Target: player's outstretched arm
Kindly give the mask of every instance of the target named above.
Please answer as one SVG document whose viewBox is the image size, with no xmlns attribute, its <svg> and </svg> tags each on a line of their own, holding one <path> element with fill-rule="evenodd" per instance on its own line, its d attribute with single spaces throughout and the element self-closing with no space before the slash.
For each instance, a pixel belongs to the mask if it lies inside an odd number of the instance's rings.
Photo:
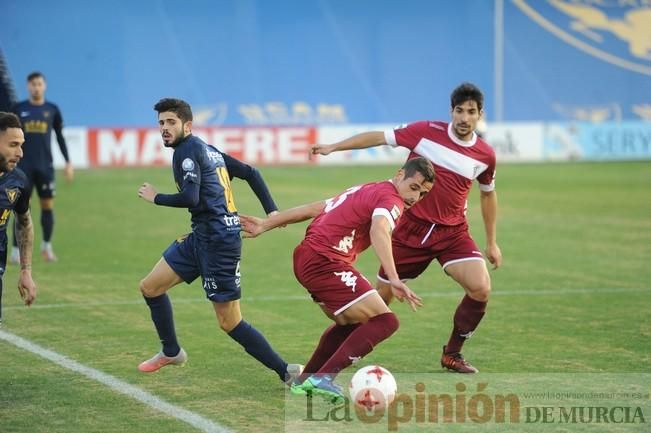
<svg viewBox="0 0 651 433">
<path fill-rule="evenodd" d="M 31 274 L 33 240 L 34 236 L 32 219 L 29 210 L 24 213 L 20 213 L 16 212 L 16 238 L 20 253 L 20 264 L 21 268 L 18 283 L 18 289 L 21 297 L 28 306 L 32 304 L 36 297 L 36 286 Z"/>
<path fill-rule="evenodd" d="M 372 131 L 358 134 L 342 141 L 328 145 L 316 144 L 311 147 L 311 154 L 327 155 L 333 152 L 346 150 L 361 149 L 387 144 L 384 133 L 380 131 Z"/>
<path fill-rule="evenodd" d="M 412 310 L 416 311 L 417 307 L 422 306 L 422 299 L 413 292 L 405 283 L 401 281 L 395 267 L 395 263 L 392 255 L 391 232 L 391 227 L 389 222 L 385 216 L 378 215 L 373 218 L 370 230 L 371 243 L 376 254 L 390 282 L 393 294 L 400 302 L 407 300 Z"/>
<path fill-rule="evenodd" d="M 301 222 L 319 215 L 325 207 L 325 201 L 319 201 L 275 213 L 263 219 L 246 215 L 239 215 L 244 238 L 252 238 L 272 229 L 294 223 Z"/>
</svg>

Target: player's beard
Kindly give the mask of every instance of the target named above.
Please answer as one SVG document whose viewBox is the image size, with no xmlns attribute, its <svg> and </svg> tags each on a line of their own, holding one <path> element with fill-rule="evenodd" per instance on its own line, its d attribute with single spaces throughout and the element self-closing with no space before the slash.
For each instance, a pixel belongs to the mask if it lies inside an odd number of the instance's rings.
<svg viewBox="0 0 651 433">
<path fill-rule="evenodd" d="M 2 155 L 0 153 L 0 173 L 6 173 L 12 170 L 9 167 L 8 162 L 6 158 Z"/>
<path fill-rule="evenodd" d="M 473 129 L 472 129 L 470 124 L 465 124 L 464 127 L 466 132 L 465 133 L 460 129 L 458 125 L 453 125 L 453 128 L 456 136 L 460 139 L 465 141 L 469 140 L 472 136 Z"/>
<path fill-rule="evenodd" d="M 163 143 L 165 147 L 173 148 L 177 146 L 185 137 L 181 134 L 172 141 L 168 142 L 166 142 L 163 138 Z"/>
</svg>

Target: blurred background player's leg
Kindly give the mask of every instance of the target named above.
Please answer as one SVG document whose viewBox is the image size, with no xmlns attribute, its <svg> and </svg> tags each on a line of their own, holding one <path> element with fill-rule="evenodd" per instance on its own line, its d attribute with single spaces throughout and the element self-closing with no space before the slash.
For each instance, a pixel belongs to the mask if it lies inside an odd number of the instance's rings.
<svg viewBox="0 0 651 433">
<path fill-rule="evenodd" d="M 32 186 L 35 186 L 40 200 L 41 215 L 40 219 L 42 232 L 41 255 L 46 262 L 54 262 L 58 260 L 54 253 L 51 241 L 55 222 L 53 209 L 55 192 L 54 169 L 38 170 L 31 170 L 27 167 L 18 166 L 25 172 L 31 184 L 29 190 L 31 195 Z M 15 233 L 15 223 L 14 225 L 13 246 L 9 261 L 10 264 L 19 264 L 19 251 L 17 244 Z"/>
<path fill-rule="evenodd" d="M 45 199 L 41 199 L 41 220 L 42 233 L 41 254 L 44 260 L 48 262 L 54 262 L 58 260 L 55 254 L 54 254 L 51 241 L 54 227 L 54 217 L 53 204 L 54 206 L 53 198 L 47 198 Z"/>
<path fill-rule="evenodd" d="M 34 184 L 40 199 L 41 216 L 40 220 L 41 224 L 42 232 L 41 255 L 46 262 L 56 262 L 57 258 L 53 251 L 51 242 L 54 228 L 54 199 L 56 191 L 55 186 L 55 174 L 50 162 L 46 161 L 41 161 L 39 168 L 35 173 Z"/>
</svg>

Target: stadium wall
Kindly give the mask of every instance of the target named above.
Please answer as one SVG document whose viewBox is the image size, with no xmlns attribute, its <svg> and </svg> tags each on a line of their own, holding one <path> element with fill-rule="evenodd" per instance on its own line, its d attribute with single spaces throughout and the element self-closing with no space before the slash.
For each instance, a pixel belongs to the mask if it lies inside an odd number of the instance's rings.
<svg viewBox="0 0 651 433">
<path fill-rule="evenodd" d="M 499 123 L 490 125 L 486 134 L 486 140 L 494 147 L 499 162 L 590 161 L 651 160 L 651 122 L 607 122 L 599 124 L 584 122 L 566 123 Z M 214 127 L 195 129 L 195 134 L 233 156 L 255 165 L 282 165 L 305 164 L 327 165 L 400 163 L 407 155 L 406 149 L 386 146 L 358 151 L 336 153 L 324 158 L 309 158 L 308 151 L 311 145 L 317 143 L 332 143 L 360 132 L 393 128 L 392 124 L 362 124 L 345 126 L 239 127 Z M 171 150 L 163 147 L 158 128 L 97 128 L 71 127 L 64 130 L 73 164 L 79 168 L 159 166 L 168 166 L 171 160 Z M 63 161 L 59 152 L 55 152 L 55 167 L 63 167 Z"/>
<path fill-rule="evenodd" d="M 136 127 L 150 124 L 154 118 L 152 105 L 164 95 L 183 98 L 193 105 L 196 125 L 295 126 L 403 122 L 426 118 L 448 118 L 450 91 L 462 81 L 474 82 L 485 92 L 485 111 L 488 122 L 651 121 L 651 1 L 645 0 L 403 0 L 399 1 L 199 0 L 184 2 L 168 0 L 112 1 L 109 14 L 102 3 L 74 0 L 6 0 L 0 15 L 0 44 L 21 99 L 26 98 L 25 77 L 35 69 L 45 73 L 49 84 L 47 97 L 59 105 L 67 125 Z"/>
</svg>

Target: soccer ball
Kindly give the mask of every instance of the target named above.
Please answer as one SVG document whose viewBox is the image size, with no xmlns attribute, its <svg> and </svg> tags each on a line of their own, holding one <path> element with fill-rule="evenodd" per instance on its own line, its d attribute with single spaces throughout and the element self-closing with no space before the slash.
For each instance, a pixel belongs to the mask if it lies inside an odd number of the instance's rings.
<svg viewBox="0 0 651 433">
<path fill-rule="evenodd" d="M 388 405 L 394 400 L 397 390 L 397 385 L 394 377 L 388 370 L 380 366 L 372 365 L 359 369 L 352 377 L 349 387 L 349 392 L 351 399 L 356 406 L 368 412 L 373 412 L 377 410 L 385 410 Z"/>
</svg>

